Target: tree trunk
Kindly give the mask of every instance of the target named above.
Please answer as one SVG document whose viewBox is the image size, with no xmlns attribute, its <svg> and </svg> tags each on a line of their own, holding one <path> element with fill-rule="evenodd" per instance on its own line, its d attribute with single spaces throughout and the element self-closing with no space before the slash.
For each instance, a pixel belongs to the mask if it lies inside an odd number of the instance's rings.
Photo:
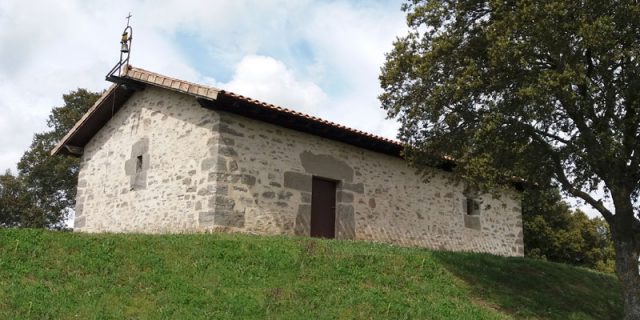
<svg viewBox="0 0 640 320">
<path fill-rule="evenodd" d="M 616 254 L 616 272 L 622 288 L 624 306 L 625 320 L 640 320 L 640 277 L 639 262 L 640 242 L 634 226 L 637 222 L 632 204 L 630 192 L 613 192 L 612 196 L 616 210 L 616 214 L 613 218 L 612 233 Z"/>
<path fill-rule="evenodd" d="M 616 252 L 616 272 L 622 287 L 623 295 L 625 320 L 640 320 L 640 277 L 638 263 L 638 251 L 634 246 L 632 241 L 626 241 L 614 239 Z"/>
<path fill-rule="evenodd" d="M 610 224 L 616 253 L 616 273 L 622 288 L 624 307 L 625 320 L 640 320 L 640 272 L 639 267 L 640 239 L 639 235 L 635 229 L 638 221 L 634 214 L 634 209 L 631 194 L 627 189 L 622 188 L 611 193 L 616 211 Z"/>
</svg>

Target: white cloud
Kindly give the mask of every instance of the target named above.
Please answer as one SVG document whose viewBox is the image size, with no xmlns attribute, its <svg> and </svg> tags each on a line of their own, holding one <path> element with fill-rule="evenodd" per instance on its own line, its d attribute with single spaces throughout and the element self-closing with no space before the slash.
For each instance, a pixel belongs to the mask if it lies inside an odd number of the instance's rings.
<svg viewBox="0 0 640 320">
<path fill-rule="evenodd" d="M 398 7 L 390 11 L 388 6 L 377 4 L 367 7 L 358 7 L 347 2 L 329 2 L 324 4 L 311 14 L 309 23 L 304 31 L 304 36 L 313 47 L 319 68 L 323 68 L 320 73 L 325 76 L 320 83 L 329 86 L 338 81 L 341 87 L 348 88 L 333 97 L 333 103 L 322 116 L 365 131 L 391 138 L 395 138 L 399 126 L 395 121 L 385 120 L 386 112 L 380 108 L 377 95 L 381 93 L 378 80 L 379 70 L 385 60 L 384 54 L 391 49 L 392 42 L 396 36 L 405 32 L 404 16 Z"/>
<path fill-rule="evenodd" d="M 253 98 L 285 107 L 292 108 L 302 112 L 312 113 L 315 114 L 318 108 L 327 103 L 328 98 L 321 88 L 311 81 L 297 79 L 293 72 L 289 69 L 281 62 L 271 57 L 267 57 L 254 55 L 250 55 L 243 58 L 237 66 L 232 80 L 228 83 L 218 84 L 221 88 Z"/>
</svg>

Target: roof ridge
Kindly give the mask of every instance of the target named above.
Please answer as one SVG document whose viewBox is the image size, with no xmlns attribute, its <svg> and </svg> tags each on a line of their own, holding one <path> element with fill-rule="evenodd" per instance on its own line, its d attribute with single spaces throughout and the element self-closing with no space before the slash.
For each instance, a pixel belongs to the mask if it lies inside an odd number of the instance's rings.
<svg viewBox="0 0 640 320">
<path fill-rule="evenodd" d="M 212 99 L 216 99 L 218 94 L 221 90 L 215 87 L 203 85 L 175 78 L 143 69 L 127 65 L 124 73 L 122 77 L 127 78 L 177 91 L 184 93 Z"/>
<path fill-rule="evenodd" d="M 151 75 L 159 76 L 173 81 L 178 81 L 187 84 L 201 87 L 205 87 L 209 89 L 214 89 L 218 91 L 225 91 L 221 89 L 213 86 L 198 83 L 184 80 L 170 76 L 151 71 L 148 70 L 143 68 L 137 67 L 131 65 L 127 65 L 124 76 L 129 76 L 129 73 L 137 71 Z"/>
</svg>

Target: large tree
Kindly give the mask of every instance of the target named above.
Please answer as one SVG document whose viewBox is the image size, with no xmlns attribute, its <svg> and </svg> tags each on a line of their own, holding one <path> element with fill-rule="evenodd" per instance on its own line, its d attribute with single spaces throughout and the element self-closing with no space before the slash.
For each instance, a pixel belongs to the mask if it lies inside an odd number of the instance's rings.
<svg viewBox="0 0 640 320">
<path fill-rule="evenodd" d="M 402 7 L 407 13 L 408 34 L 397 39 L 382 69 L 380 80 L 384 91 L 380 99 L 389 116 L 398 118 L 402 124 L 399 138 L 407 144 L 406 157 L 417 166 L 439 160 L 433 154 L 443 154 L 457 159 L 459 175 L 481 186 L 491 186 L 517 176 L 542 185 L 549 177 L 568 194 L 580 198 L 598 211 L 610 226 L 616 253 L 616 272 L 623 289 L 626 319 L 640 319 L 640 278 L 638 267 L 640 244 L 640 221 L 638 215 L 640 168 L 640 3 L 630 0 L 577 1 L 573 0 L 498 1 L 412 0 Z M 610 198 L 614 208 L 604 205 L 602 197 Z M 605 191 L 605 196 L 599 196 L 598 187 Z"/>
<path fill-rule="evenodd" d="M 47 228 L 64 228 L 65 220 L 75 204 L 75 199 L 79 161 L 76 157 L 50 156 L 51 150 L 93 104 L 100 95 L 82 88 L 63 95 L 64 106 L 53 108 L 47 122 L 50 129 L 44 132 L 35 134 L 31 145 L 18 163 L 18 175 L 14 176 L 7 172 L 0 179 L 0 226 L 34 227 Z"/>
</svg>

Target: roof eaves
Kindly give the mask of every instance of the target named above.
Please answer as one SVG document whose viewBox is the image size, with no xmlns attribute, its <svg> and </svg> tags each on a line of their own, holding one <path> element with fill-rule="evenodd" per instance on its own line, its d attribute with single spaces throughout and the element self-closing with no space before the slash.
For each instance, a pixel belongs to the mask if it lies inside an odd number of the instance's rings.
<svg viewBox="0 0 640 320">
<path fill-rule="evenodd" d="M 313 116 L 293 110 L 264 102 L 231 92 L 220 90 L 220 93 L 239 100 L 266 108 L 275 110 L 286 113 L 313 121 L 323 125 L 347 131 L 353 134 L 361 135 L 382 142 L 404 147 L 404 144 L 398 141 L 386 138 L 366 132 L 352 128 Z"/>
<path fill-rule="evenodd" d="M 56 145 L 50 152 L 51 155 L 55 155 L 60 154 L 64 147 L 67 143 L 86 122 L 96 111 L 106 98 L 114 92 L 118 85 L 114 84 L 108 88 L 86 113 L 81 117 L 67 133 Z"/>
</svg>

